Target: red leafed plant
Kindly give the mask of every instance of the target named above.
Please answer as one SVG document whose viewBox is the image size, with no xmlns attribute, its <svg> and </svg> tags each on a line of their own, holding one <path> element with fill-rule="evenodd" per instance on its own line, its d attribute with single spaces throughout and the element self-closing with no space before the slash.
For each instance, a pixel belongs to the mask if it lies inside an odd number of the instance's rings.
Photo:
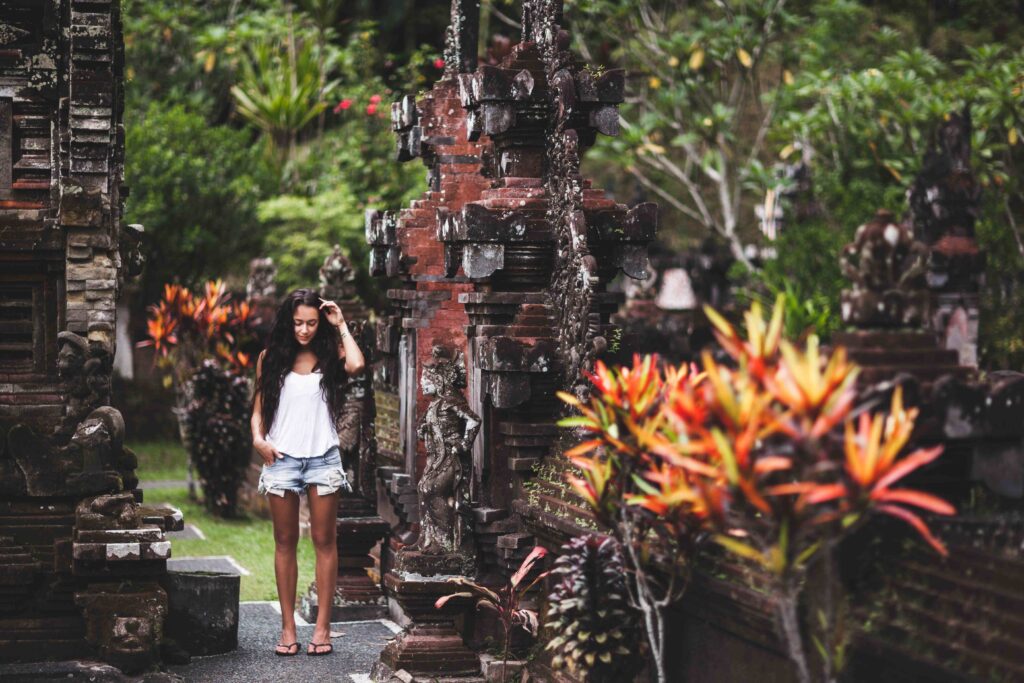
<svg viewBox="0 0 1024 683">
<path fill-rule="evenodd" d="M 163 372 L 164 386 L 174 388 L 176 415 L 182 440 L 189 453 L 190 495 L 196 496 L 191 478 L 193 470 L 198 471 L 207 504 L 218 514 L 233 515 L 237 482 L 247 460 L 239 461 L 239 455 L 246 456 L 248 450 L 237 445 L 249 437 L 246 425 L 248 417 L 246 372 L 252 363 L 252 356 L 240 350 L 249 337 L 250 308 L 247 302 L 232 302 L 226 285 L 220 280 L 206 282 L 198 295 L 177 284 L 165 284 L 163 299 L 149 308 L 147 327 L 150 339 L 139 343 L 139 347 L 154 346 L 155 363 Z"/>
<path fill-rule="evenodd" d="M 546 549 L 536 545 L 527 556 L 505 586 L 496 591 L 490 589 L 469 579 L 461 577 L 453 578 L 448 581 L 467 589 L 439 598 L 435 603 L 435 608 L 440 609 L 450 600 L 458 598 L 476 599 L 476 609 L 484 608 L 493 610 L 502 626 L 504 634 L 502 668 L 502 682 L 507 679 L 507 664 L 512 633 L 515 628 L 522 628 L 535 637 L 538 633 L 539 621 L 536 611 L 519 607 L 522 599 L 536 584 L 548 575 L 549 571 L 540 572 L 530 583 L 524 584 L 524 580 L 530 575 L 537 561 L 543 558 L 547 553 Z"/>
<path fill-rule="evenodd" d="M 156 304 L 150 306 L 147 327 L 149 339 L 138 343 L 139 347 L 153 346 L 157 353 L 156 362 L 166 373 L 164 378 L 165 384 L 179 390 L 206 359 L 213 359 L 226 369 L 241 373 L 251 365 L 251 357 L 238 349 L 247 335 L 251 312 L 248 302 L 233 302 L 223 280 L 212 280 L 204 283 L 202 293 L 196 294 L 179 284 L 164 284 L 164 297 Z"/>
<path fill-rule="evenodd" d="M 801 347 L 782 339 L 783 322 L 781 301 L 767 322 L 756 303 L 745 315 L 745 335 L 710 308 L 706 311 L 730 363 L 722 364 L 705 352 L 701 369 L 660 367 L 653 357 L 635 358 L 631 368 L 609 369 L 599 362 L 591 378 L 595 391 L 587 404 L 565 393 L 560 397 L 581 413 L 559 423 L 582 431 L 585 440 L 566 454 L 581 472 L 569 482 L 620 539 L 638 577 L 644 577 L 644 553 L 671 554 L 694 549 L 704 533 L 727 550 L 763 566 L 771 579 L 781 630 L 801 681 L 812 681 L 796 611 L 808 566 L 820 557 L 828 567 L 836 544 L 874 514 L 886 514 L 908 523 L 941 555 L 947 552 L 914 509 L 942 515 L 955 514 L 951 505 L 931 494 L 893 486 L 905 476 L 939 456 L 941 448 L 925 449 L 900 457 L 910 437 L 918 410 L 903 408 L 901 391 L 896 388 L 888 412 L 873 414 L 856 408 L 855 381 L 858 371 L 840 347 L 824 357 L 813 335 Z M 841 657 L 841 645 L 815 640 L 824 661 L 823 680 L 830 680 Z M 660 605 L 670 594 L 663 589 L 654 601 L 636 580 L 637 604 L 647 614 L 657 617 Z M 664 645 L 649 635 L 656 661 Z M 647 625 L 662 633 L 654 618 Z"/>
</svg>

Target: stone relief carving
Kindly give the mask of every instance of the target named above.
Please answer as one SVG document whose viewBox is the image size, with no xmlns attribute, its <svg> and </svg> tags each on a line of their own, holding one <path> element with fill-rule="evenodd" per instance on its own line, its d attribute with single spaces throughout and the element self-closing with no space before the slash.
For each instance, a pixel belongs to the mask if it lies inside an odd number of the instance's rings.
<svg viewBox="0 0 1024 683">
<path fill-rule="evenodd" d="M 456 553 L 463 549 L 464 539 L 462 515 L 468 511 L 469 483 L 465 475 L 470 470 L 469 459 L 473 443 L 480 428 L 481 420 L 469 407 L 461 389 L 467 384 L 462 353 L 452 354 L 442 347 L 436 345 L 432 352 L 432 363 L 424 367 L 421 377 L 421 389 L 425 395 L 434 397 L 428 407 L 418 430 L 418 435 L 424 442 L 427 453 L 427 463 L 418 483 L 421 531 L 416 547 L 425 554 L 435 555 Z"/>
<path fill-rule="evenodd" d="M 335 244 L 332 252 L 325 260 L 319 271 L 320 295 L 327 299 L 336 301 L 355 297 L 354 278 L 355 271 L 350 260 L 343 252 L 339 244 Z"/>
<path fill-rule="evenodd" d="M 89 340 L 71 331 L 62 331 L 57 336 L 59 348 L 57 362 L 58 374 L 67 384 L 67 401 L 64 420 L 55 431 L 58 440 L 66 440 L 74 434 L 80 422 L 94 409 L 110 402 L 110 385 L 113 362 L 113 355 L 110 345 L 104 341 Z"/>
<path fill-rule="evenodd" d="M 86 640 L 98 650 L 101 658 L 128 673 L 137 673 L 159 660 L 159 643 L 163 633 L 163 624 L 167 611 L 167 596 L 163 589 L 154 584 L 141 587 L 135 587 L 116 582 L 91 584 L 88 589 L 75 594 L 75 604 L 83 610 L 86 626 Z"/>
</svg>

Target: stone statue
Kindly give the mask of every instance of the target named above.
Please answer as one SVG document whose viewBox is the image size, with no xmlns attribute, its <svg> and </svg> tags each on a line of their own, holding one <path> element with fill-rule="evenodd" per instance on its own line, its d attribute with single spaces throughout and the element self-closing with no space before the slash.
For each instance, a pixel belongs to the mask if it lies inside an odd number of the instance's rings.
<svg viewBox="0 0 1024 683">
<path fill-rule="evenodd" d="M 319 271 L 320 293 L 323 298 L 336 301 L 353 298 L 355 294 L 353 282 L 354 278 L 354 269 L 350 261 L 341 249 L 340 245 L 335 244 L 332 252 L 325 260 Z"/>
<path fill-rule="evenodd" d="M 54 439 L 39 435 L 27 425 L 15 425 L 8 434 L 8 457 L 0 458 L 0 494 L 37 496 L 70 495 L 86 495 L 104 492 L 114 492 L 133 489 L 139 483 L 134 471 L 137 466 L 137 459 L 134 453 L 124 446 L 124 421 L 119 411 L 109 406 L 101 406 L 90 413 L 76 425 L 68 443 L 62 446 L 54 443 Z"/>
<path fill-rule="evenodd" d="M 418 429 L 418 436 L 424 441 L 427 454 L 426 466 L 418 482 L 420 513 L 420 536 L 416 546 L 423 554 L 434 555 L 457 553 L 462 547 L 464 538 L 460 514 L 468 506 L 469 492 L 465 473 L 470 470 L 467 461 L 481 423 L 480 419 L 469 407 L 461 389 L 466 386 L 465 368 L 461 352 L 453 355 L 443 347 L 435 346 L 432 352 L 432 363 L 424 367 L 421 377 L 421 388 L 424 394 L 433 398 Z"/>
<path fill-rule="evenodd" d="M 268 257 L 255 258 L 250 261 L 250 272 L 246 287 L 246 292 L 248 300 L 261 299 L 273 299 L 276 295 L 276 288 L 275 279 L 277 271 L 272 258 Z"/>
<path fill-rule="evenodd" d="M 62 331 L 57 336 L 59 348 L 57 361 L 58 375 L 66 382 L 67 400 L 64 419 L 54 432 L 60 441 L 70 438 L 84 418 L 97 407 L 110 403 L 110 389 L 113 355 L 109 344 L 99 341 L 90 341 L 72 331 Z"/>
<path fill-rule="evenodd" d="M 141 249 L 145 233 L 144 228 L 141 224 L 128 224 L 122 230 L 122 239 L 119 246 L 120 257 L 124 269 L 118 273 L 122 287 L 125 280 L 134 278 L 141 274 L 145 263 L 145 257 Z"/>
<path fill-rule="evenodd" d="M 839 256 L 842 270 L 852 283 L 852 289 L 843 291 L 841 298 L 842 321 L 860 327 L 919 327 L 927 320 L 929 308 L 929 295 L 923 279 L 927 268 L 928 250 L 923 244 L 914 240 L 910 229 L 895 222 L 893 213 L 880 209 L 874 218 L 857 229 L 853 243 L 846 246 Z"/>
</svg>

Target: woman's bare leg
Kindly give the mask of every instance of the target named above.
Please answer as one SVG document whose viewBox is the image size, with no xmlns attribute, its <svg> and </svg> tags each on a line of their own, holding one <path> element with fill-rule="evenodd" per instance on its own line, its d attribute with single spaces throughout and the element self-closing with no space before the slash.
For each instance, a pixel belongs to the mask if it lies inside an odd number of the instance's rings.
<svg viewBox="0 0 1024 683">
<path fill-rule="evenodd" d="M 293 492 L 286 492 L 284 497 L 273 495 L 268 496 L 273 524 L 275 544 L 275 574 L 282 619 L 282 631 L 279 645 L 287 645 L 297 642 L 296 629 L 294 614 L 295 609 L 297 578 L 297 563 L 296 552 L 299 535 L 299 496 Z M 286 652 L 286 648 L 278 647 L 279 651 Z"/>
<path fill-rule="evenodd" d="M 316 555 L 316 580 L 319 609 L 311 643 L 325 644 L 330 642 L 330 623 L 333 601 L 337 580 L 337 554 L 336 527 L 338 494 L 318 495 L 315 485 L 308 488 L 308 499 L 310 511 L 310 525 L 311 535 Z M 311 644 L 309 650 L 314 650 Z"/>
</svg>

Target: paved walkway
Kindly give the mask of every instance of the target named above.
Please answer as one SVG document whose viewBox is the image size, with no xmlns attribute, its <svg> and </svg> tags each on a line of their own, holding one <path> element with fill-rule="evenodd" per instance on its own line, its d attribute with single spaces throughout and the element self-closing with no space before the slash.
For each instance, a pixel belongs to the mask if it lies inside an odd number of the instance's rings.
<svg viewBox="0 0 1024 683">
<path fill-rule="evenodd" d="M 382 647 L 399 629 L 394 623 L 384 620 L 345 622 L 332 625 L 332 630 L 345 634 L 332 640 L 335 650 L 330 656 L 310 657 L 304 654 L 314 627 L 299 621 L 298 640 L 302 645 L 302 654 L 292 657 L 279 657 L 272 653 L 279 636 L 280 616 L 273 603 L 246 603 L 240 605 L 238 649 L 226 654 L 193 658 L 189 665 L 168 667 L 170 671 L 180 676 L 187 682 L 248 683 L 271 680 L 276 683 L 303 682 L 315 680 L 345 683 L 367 683 L 370 669 L 378 657 Z"/>
</svg>

